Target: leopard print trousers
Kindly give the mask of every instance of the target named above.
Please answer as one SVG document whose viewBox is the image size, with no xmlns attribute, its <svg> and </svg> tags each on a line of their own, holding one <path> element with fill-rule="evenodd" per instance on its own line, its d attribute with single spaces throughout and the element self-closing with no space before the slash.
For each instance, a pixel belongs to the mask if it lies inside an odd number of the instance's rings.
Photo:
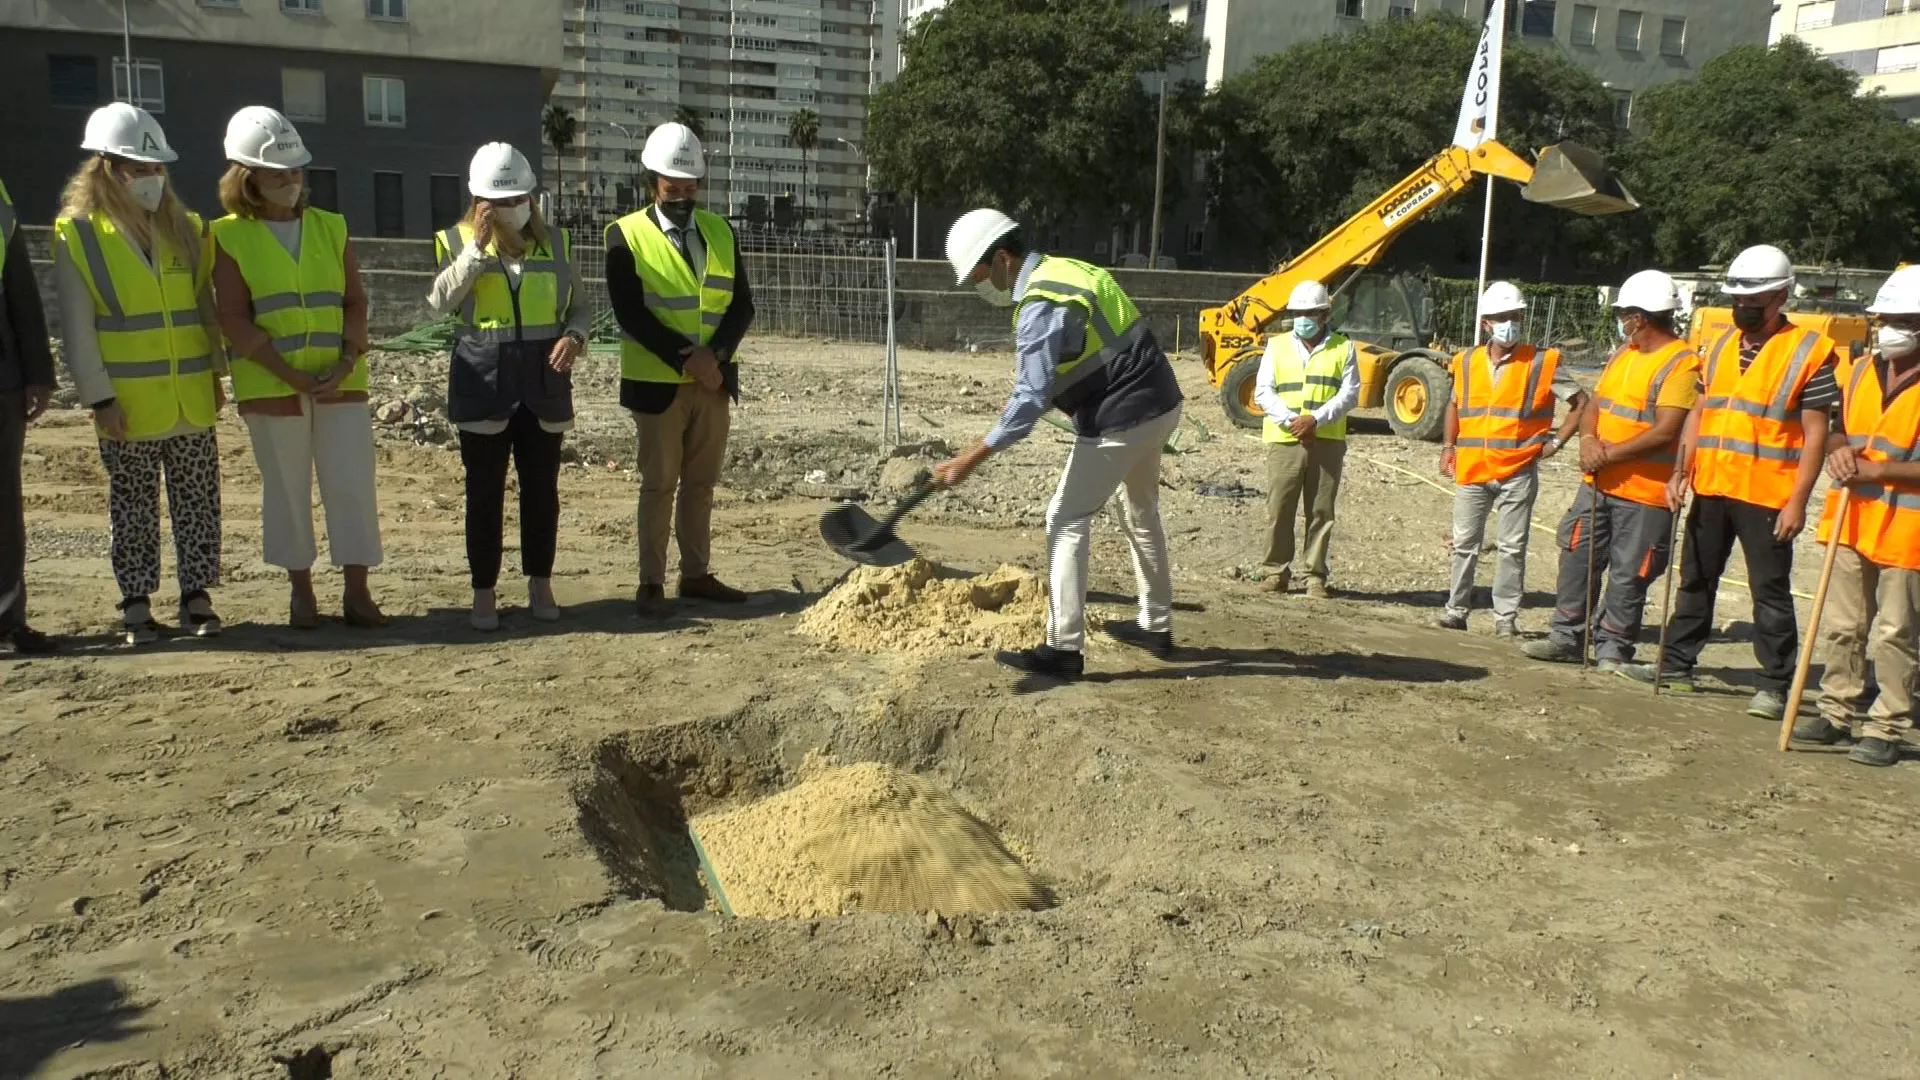
<svg viewBox="0 0 1920 1080">
<path fill-rule="evenodd" d="M 163 472 L 176 552 L 178 584 L 183 595 L 219 584 L 222 535 L 220 476 L 216 438 L 210 430 L 151 440 L 123 442 L 101 440 L 100 453 L 108 475 L 112 567 L 123 598 L 148 597 L 158 590 L 161 570 L 160 488 Z"/>
</svg>

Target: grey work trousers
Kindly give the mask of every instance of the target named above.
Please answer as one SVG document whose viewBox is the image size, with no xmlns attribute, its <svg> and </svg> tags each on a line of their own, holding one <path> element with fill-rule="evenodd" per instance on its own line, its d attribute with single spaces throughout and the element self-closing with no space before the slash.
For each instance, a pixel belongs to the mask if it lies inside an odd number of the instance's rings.
<svg viewBox="0 0 1920 1080">
<path fill-rule="evenodd" d="M 1531 515 L 1538 490 L 1537 466 L 1532 465 L 1505 479 L 1456 487 L 1453 512 L 1450 594 L 1445 613 L 1464 618 L 1469 612 L 1488 516 L 1497 513 L 1495 531 L 1497 554 L 1492 591 L 1492 608 L 1497 621 L 1516 621 L 1524 593 L 1526 561 L 1531 528 Z"/>
<path fill-rule="evenodd" d="M 1558 528 L 1557 539 L 1561 552 L 1556 605 L 1551 622 L 1551 638 L 1564 644 L 1580 644 L 1584 628 L 1592 617 L 1596 658 L 1631 662 L 1642 625 L 1647 590 L 1669 563 L 1673 512 L 1601 493 L 1589 536 L 1589 512 L 1594 506 L 1595 491 L 1591 484 L 1583 484 Z M 1588 595 L 1598 595 L 1604 580 L 1604 597 L 1596 612 L 1588 612 Z M 1588 575 L 1590 544 L 1597 545 L 1591 579 Z"/>
<path fill-rule="evenodd" d="M 22 462 L 27 411 L 24 391 L 0 392 L 0 633 L 9 633 L 26 625 L 26 592 L 24 578 L 26 555 L 26 537 L 22 483 Z"/>
</svg>

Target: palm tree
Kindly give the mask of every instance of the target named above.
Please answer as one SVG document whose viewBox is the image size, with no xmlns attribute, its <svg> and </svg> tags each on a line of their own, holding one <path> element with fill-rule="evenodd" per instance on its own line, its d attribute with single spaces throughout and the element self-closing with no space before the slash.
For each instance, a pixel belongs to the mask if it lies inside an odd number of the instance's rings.
<svg viewBox="0 0 1920 1080">
<path fill-rule="evenodd" d="M 820 117 L 813 109 L 801 108 L 792 114 L 789 125 L 789 136 L 791 143 L 803 152 L 803 206 L 810 202 L 810 172 L 808 156 L 817 145 L 820 126 Z"/>
<path fill-rule="evenodd" d="M 674 118 L 675 122 L 679 123 L 691 130 L 695 137 L 704 140 L 705 136 L 701 118 L 691 109 L 685 105 L 677 106 Z"/>
<path fill-rule="evenodd" d="M 561 193 L 564 187 L 564 161 L 567 148 L 573 144 L 576 134 L 576 121 L 570 110 L 558 104 L 548 104 L 542 115 L 542 128 L 545 139 L 556 152 L 555 207 L 556 217 L 559 213 Z"/>
</svg>

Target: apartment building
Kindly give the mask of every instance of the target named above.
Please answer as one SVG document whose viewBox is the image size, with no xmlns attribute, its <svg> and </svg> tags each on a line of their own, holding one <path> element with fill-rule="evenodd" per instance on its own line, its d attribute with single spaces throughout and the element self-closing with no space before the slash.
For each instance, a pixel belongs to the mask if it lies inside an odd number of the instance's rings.
<svg viewBox="0 0 1920 1080">
<path fill-rule="evenodd" d="M 1920 119 L 1920 0 L 1820 0 L 1816 2 L 1788 2 L 1775 4 L 1770 40 L 1777 41 L 1790 35 L 1799 38 L 1832 61 L 1861 75 L 1861 92 L 1882 91 L 1899 114 L 1910 120 Z"/>
<path fill-rule="evenodd" d="M 560 63 L 559 14 L 550 3 L 525 0 L 125 0 L 0 0 L 0 145 L 0 171 L 29 223 L 51 222 L 63 182 L 83 156 L 78 146 L 89 111 L 112 100 L 129 100 L 156 114 L 180 157 L 171 174 L 188 203 L 204 213 L 219 214 L 216 192 L 226 121 L 244 104 L 267 104 L 281 109 L 296 122 L 315 159 L 308 173 L 314 204 L 343 212 L 355 235 L 425 238 L 454 219 L 466 205 L 465 174 L 473 151 L 486 141 L 509 140 L 534 157 L 541 141 L 540 112 Z"/>
<path fill-rule="evenodd" d="M 864 214 L 868 181 L 863 146 L 867 98 L 885 76 L 884 61 L 895 53 L 896 22 L 890 0 L 703 0 L 679 4 L 657 0 L 564 0 L 564 58 L 553 100 L 571 112 L 578 126 L 575 142 L 563 158 L 547 149 L 548 170 L 565 169 L 565 196 L 601 211 L 631 207 L 642 172 L 639 153 L 649 131 L 660 123 L 681 119 L 695 125 L 708 149 L 707 203 L 732 215 L 772 214 L 776 198 L 791 195 L 796 212 L 807 222 L 845 222 Z M 815 146 L 797 147 L 789 135 L 792 116 L 809 109 L 819 118 Z"/>
</svg>

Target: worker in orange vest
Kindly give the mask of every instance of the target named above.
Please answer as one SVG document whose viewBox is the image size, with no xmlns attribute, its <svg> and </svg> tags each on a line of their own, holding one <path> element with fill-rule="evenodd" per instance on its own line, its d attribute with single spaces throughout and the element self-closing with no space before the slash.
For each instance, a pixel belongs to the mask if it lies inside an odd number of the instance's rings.
<svg viewBox="0 0 1920 1080">
<path fill-rule="evenodd" d="M 1699 358 L 1673 331 L 1678 292 L 1670 276 L 1650 269 L 1631 276 L 1620 289 L 1613 304 L 1624 346 L 1609 362 L 1581 416 L 1580 462 L 1587 479 L 1558 527 L 1560 558 L 1556 604 L 1548 637 L 1526 643 L 1521 650 L 1532 659 L 1570 663 L 1582 659 L 1585 636 L 1591 631 L 1599 671 L 1617 673 L 1628 670 L 1640 632 L 1647 589 L 1668 564 L 1673 513 L 1667 505 L 1667 489 L 1682 428 L 1699 394 Z M 1588 609 L 1605 576 L 1605 593 L 1597 612 Z"/>
<path fill-rule="evenodd" d="M 1920 623 L 1920 396 L 1909 391 L 1920 384 L 1920 265 L 1897 270 L 1881 288 L 1868 311 L 1876 320 L 1874 351 L 1842 367 L 1838 378 L 1844 389 L 1840 423 L 1835 425 L 1834 438 L 1844 437 L 1826 459 L 1831 480 L 1852 490 L 1844 522 L 1838 519 L 1838 490 L 1830 490 L 1818 533 L 1824 543 L 1838 526 L 1842 532 L 1821 625 L 1825 659 L 1818 714 L 1799 721 L 1792 730 L 1795 739 L 1829 745 L 1860 737 L 1848 757 L 1866 765 L 1889 766 L 1898 760 L 1906 731 L 1911 731 L 1917 660 L 1915 639 Z M 1866 703 L 1866 664 L 1872 661 L 1879 690 L 1861 725 L 1853 723 Z"/>
<path fill-rule="evenodd" d="M 1743 251 L 1728 268 L 1724 289 L 1732 296 L 1734 327 L 1718 337 L 1705 356 L 1705 392 L 1689 418 L 1683 439 L 1681 467 L 1670 485 L 1670 505 L 1680 507 L 1690 486 L 1696 497 L 1688 517 L 1664 673 L 1643 665 L 1628 672 L 1634 678 L 1684 692 L 1693 690 L 1693 668 L 1712 631 L 1718 583 L 1737 539 L 1745 557 L 1753 603 L 1754 649 L 1762 668 L 1759 687 L 1747 709 L 1748 715 L 1779 722 L 1799 647 L 1791 586 L 1792 544 L 1804 527 L 1806 503 L 1818 479 L 1826 444 L 1829 412 L 1841 403 L 1835 372 L 1835 343 L 1822 334 L 1790 324 L 1784 313 L 1795 279 L 1790 259 L 1777 247 L 1763 245 Z"/>
<path fill-rule="evenodd" d="M 1537 462 L 1558 452 L 1576 431 L 1585 396 L 1554 349 L 1538 349 L 1520 340 L 1528 303 L 1515 285 L 1499 280 L 1489 285 L 1479 300 L 1478 312 L 1486 345 L 1454 355 L 1451 367 L 1453 392 L 1447 404 L 1440 465 L 1442 474 L 1455 481 L 1449 601 L 1435 625 L 1443 629 L 1465 630 L 1488 516 L 1497 510 L 1496 541 L 1499 556 L 1491 592 L 1496 637 L 1517 637 L 1532 512 L 1538 489 Z M 1556 400 L 1570 407 L 1557 438 L 1552 430 Z"/>
</svg>

